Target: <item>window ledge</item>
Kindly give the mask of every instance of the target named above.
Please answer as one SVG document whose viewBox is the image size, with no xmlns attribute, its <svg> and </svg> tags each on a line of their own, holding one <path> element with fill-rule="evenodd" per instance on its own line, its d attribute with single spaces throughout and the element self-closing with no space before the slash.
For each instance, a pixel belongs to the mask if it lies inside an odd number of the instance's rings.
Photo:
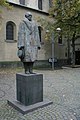
<svg viewBox="0 0 80 120">
<path fill-rule="evenodd" d="M 18 41 L 16 40 L 5 40 L 5 42 L 12 43 L 14 43 Z"/>
</svg>

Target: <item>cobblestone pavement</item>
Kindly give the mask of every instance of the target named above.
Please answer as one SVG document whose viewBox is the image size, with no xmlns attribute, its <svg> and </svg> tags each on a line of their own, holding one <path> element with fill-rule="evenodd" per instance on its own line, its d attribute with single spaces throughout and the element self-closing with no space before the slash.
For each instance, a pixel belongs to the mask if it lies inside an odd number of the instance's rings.
<svg viewBox="0 0 80 120">
<path fill-rule="evenodd" d="M 53 101 L 53 104 L 43 108 L 41 108 L 27 114 L 23 115 L 17 111 L 7 104 L 7 99 L 16 97 L 15 96 L 16 90 L 15 86 L 16 72 L 20 72 L 20 71 L 16 69 L 17 70 L 11 69 L 5 70 L 1 69 L 0 72 L 0 120 L 80 120 L 80 68 L 66 68 L 68 69 L 54 70 L 55 71 L 47 70 L 35 70 L 35 72 L 40 73 L 42 73 L 44 77 L 44 82 L 43 80 L 44 88 L 44 98 L 48 98 L 49 100 Z"/>
</svg>

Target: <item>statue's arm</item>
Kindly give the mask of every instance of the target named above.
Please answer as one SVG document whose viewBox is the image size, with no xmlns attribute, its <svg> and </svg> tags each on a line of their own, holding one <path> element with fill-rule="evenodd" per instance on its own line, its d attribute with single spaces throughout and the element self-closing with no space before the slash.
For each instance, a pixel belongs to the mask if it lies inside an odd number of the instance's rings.
<svg viewBox="0 0 80 120">
<path fill-rule="evenodd" d="M 21 22 L 19 26 L 18 35 L 18 41 L 17 45 L 18 49 L 24 48 L 24 44 L 25 36 L 25 26 L 23 22 Z"/>
<path fill-rule="evenodd" d="M 18 49 L 18 57 L 22 60 L 24 57 L 24 46 L 25 34 L 25 27 L 23 21 L 22 24 L 21 22 L 19 26 L 18 37 L 18 41 L 17 45 Z"/>
</svg>

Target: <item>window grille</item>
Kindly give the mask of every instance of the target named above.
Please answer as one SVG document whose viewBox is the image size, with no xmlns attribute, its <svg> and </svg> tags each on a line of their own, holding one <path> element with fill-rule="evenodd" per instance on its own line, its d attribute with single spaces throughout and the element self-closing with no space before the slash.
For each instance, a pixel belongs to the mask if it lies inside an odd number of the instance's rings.
<svg viewBox="0 0 80 120">
<path fill-rule="evenodd" d="M 14 24 L 13 26 L 12 22 L 8 22 L 6 26 L 6 40 L 14 40 Z"/>
</svg>

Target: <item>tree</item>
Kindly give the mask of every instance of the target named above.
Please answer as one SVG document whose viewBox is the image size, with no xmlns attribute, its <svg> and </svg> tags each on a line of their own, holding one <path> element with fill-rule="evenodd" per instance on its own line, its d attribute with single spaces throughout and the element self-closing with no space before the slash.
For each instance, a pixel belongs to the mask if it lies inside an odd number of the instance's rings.
<svg viewBox="0 0 80 120">
<path fill-rule="evenodd" d="M 55 20 L 54 25 L 54 30 L 56 30 L 56 28 L 60 27 L 61 29 L 61 34 L 66 37 L 70 40 L 71 40 L 72 44 L 71 43 L 72 49 L 72 64 L 74 67 L 75 63 L 75 42 L 78 37 L 80 37 L 80 0 L 54 0 L 52 8 L 49 10 L 51 16 L 54 16 Z"/>
<path fill-rule="evenodd" d="M 0 6 L 10 7 L 9 6 L 9 5 L 7 1 L 5 0 L 0 0 Z"/>
<path fill-rule="evenodd" d="M 11 9 L 12 8 L 7 1 L 8 0 L 0 0 L 0 24 L 1 26 L 2 18 L 2 14 L 1 7 L 6 7 L 7 9 Z"/>
</svg>

